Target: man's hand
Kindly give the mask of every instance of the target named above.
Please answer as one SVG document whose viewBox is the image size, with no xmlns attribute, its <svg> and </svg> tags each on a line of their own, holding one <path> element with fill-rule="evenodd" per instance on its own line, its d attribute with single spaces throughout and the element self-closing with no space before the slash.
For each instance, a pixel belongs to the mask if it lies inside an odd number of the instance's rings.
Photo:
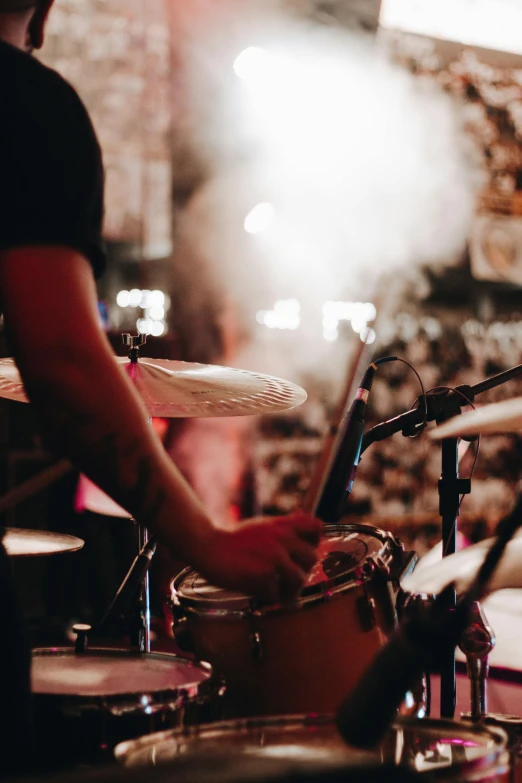
<svg viewBox="0 0 522 783">
<path fill-rule="evenodd" d="M 209 582 L 218 586 L 240 591 L 269 604 L 291 600 L 303 585 L 309 572 L 317 560 L 316 551 L 323 528 L 321 521 L 300 512 L 290 516 L 248 520 L 231 529 L 216 529 L 204 552 L 194 553 L 191 560 L 199 571 Z"/>
</svg>

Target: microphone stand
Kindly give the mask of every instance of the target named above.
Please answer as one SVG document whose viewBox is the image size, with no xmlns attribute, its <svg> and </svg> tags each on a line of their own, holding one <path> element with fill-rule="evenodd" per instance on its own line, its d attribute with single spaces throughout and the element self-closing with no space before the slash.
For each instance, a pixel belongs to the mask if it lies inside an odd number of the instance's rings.
<svg viewBox="0 0 522 783">
<path fill-rule="evenodd" d="M 495 375 L 473 386 L 461 385 L 453 391 L 437 390 L 426 395 L 427 416 L 424 407 L 419 407 L 395 417 L 372 428 L 364 435 L 361 447 L 361 454 L 374 442 L 384 439 L 400 431 L 406 438 L 421 433 L 428 421 L 435 421 L 440 424 L 460 413 L 462 408 L 475 399 L 477 395 L 500 385 L 514 378 L 522 376 L 522 364 Z M 438 486 L 439 492 L 439 512 L 442 519 L 442 553 L 444 557 L 455 553 L 456 549 L 457 522 L 462 495 L 471 493 L 471 480 L 459 478 L 458 455 L 458 438 L 446 438 L 442 443 L 442 471 Z M 456 685 L 455 647 L 445 651 L 441 665 L 441 717 L 453 718 L 455 713 Z M 456 594 L 454 590 L 447 590 L 443 596 L 449 612 L 456 609 Z"/>
<path fill-rule="evenodd" d="M 346 742 L 359 748 L 375 747 L 382 739 L 396 715 L 396 711 L 406 693 L 425 671 L 440 671 L 441 660 L 447 647 L 455 647 L 473 619 L 475 606 L 487 593 L 488 586 L 509 542 L 522 524 L 522 496 L 519 496 L 512 512 L 498 524 L 492 543 L 470 586 L 459 599 L 455 609 L 449 613 L 445 593 L 454 591 L 454 585 L 450 584 L 430 602 L 413 598 L 399 625 L 386 644 L 377 653 L 358 682 L 341 704 L 337 713 L 336 723 L 340 733 Z"/>
<path fill-rule="evenodd" d="M 129 634 L 131 647 L 136 649 L 140 652 L 149 652 L 146 635 L 147 627 L 147 614 L 150 610 L 144 588 L 145 583 L 148 578 L 148 570 L 157 545 L 156 539 L 152 538 L 146 540 L 141 546 L 140 551 L 119 587 L 100 624 L 100 629 L 111 616 L 128 617 Z"/>
</svg>

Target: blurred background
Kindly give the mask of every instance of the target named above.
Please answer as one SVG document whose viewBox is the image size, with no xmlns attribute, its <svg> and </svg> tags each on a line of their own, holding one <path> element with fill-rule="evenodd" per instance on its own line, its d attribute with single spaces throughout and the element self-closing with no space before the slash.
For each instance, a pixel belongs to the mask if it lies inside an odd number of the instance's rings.
<svg viewBox="0 0 522 783">
<path fill-rule="evenodd" d="M 88 107 L 102 147 L 106 171 L 105 233 L 110 266 L 99 284 L 99 313 L 116 352 L 123 355 L 122 331 L 149 335 L 143 356 L 236 366 L 280 376 L 306 387 L 309 401 L 288 414 L 258 418 L 156 422 L 168 451 L 219 521 L 262 513 L 287 513 L 302 502 L 336 407 L 351 376 L 360 374 L 371 359 L 394 352 L 413 364 L 426 388 L 472 383 L 522 362 L 522 7 L 513 0 L 169 0 L 56 0 L 41 58 L 72 83 Z M 86 539 L 85 552 L 70 559 L 15 564 L 36 639 L 77 619 L 91 619 L 104 607 L 133 557 L 132 523 L 107 513 L 106 520 L 78 501 L 78 475 L 71 472 L 5 513 L 5 525 L 71 532 Z M 423 554 L 439 540 L 437 481 L 440 473 L 440 448 L 424 436 L 410 441 L 398 434 L 366 451 L 351 496 L 350 516 L 392 531 Z M 463 502 L 460 527 L 470 542 L 484 537 L 513 503 L 520 472 L 522 440 L 516 435 L 482 438 L 470 495 Z M 0 399 L 1 489 L 6 492 L 55 461 L 40 445 L 29 408 Z M 368 426 L 410 408 L 420 391 L 416 376 L 403 364 L 379 369 L 370 398 Z M 155 567 L 156 613 L 178 567 L 161 552 Z M 480 398 L 480 403 L 522 394 L 522 382 L 514 381 Z M 462 476 L 470 473 L 475 446 L 461 460 Z"/>
</svg>

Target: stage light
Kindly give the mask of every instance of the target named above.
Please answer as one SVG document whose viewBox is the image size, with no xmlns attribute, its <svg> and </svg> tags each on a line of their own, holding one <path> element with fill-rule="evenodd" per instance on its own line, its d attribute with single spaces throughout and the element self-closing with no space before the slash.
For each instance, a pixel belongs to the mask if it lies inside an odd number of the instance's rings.
<svg viewBox="0 0 522 783">
<path fill-rule="evenodd" d="M 267 229 L 271 224 L 274 218 L 275 211 L 273 205 L 267 202 L 261 202 L 254 207 L 247 215 L 244 222 L 244 228 L 247 233 L 252 234 L 257 234 Z"/>
<path fill-rule="evenodd" d="M 382 0 L 380 16 L 380 23 L 383 27 L 402 30 L 431 38 L 450 40 L 468 45 L 522 54 L 522 44 L 519 31 L 522 23 L 522 7 L 518 1 L 510 2 L 499 2 L 499 0 L 424 0 Z"/>
<path fill-rule="evenodd" d="M 137 289 L 132 289 L 130 292 L 129 307 L 138 307 L 140 304 L 142 296 L 141 290 Z"/>
<path fill-rule="evenodd" d="M 146 318 L 141 318 L 137 320 L 136 325 L 139 333 L 148 335 L 152 334 L 152 328 L 154 323 L 152 319 Z"/>
<path fill-rule="evenodd" d="M 156 337 L 162 336 L 166 330 L 165 322 L 159 320 L 157 321 L 152 321 L 151 329 L 150 334 Z"/>
<path fill-rule="evenodd" d="M 146 289 L 141 291 L 140 307 L 143 309 L 148 309 L 151 305 L 151 298 L 152 292 Z"/>
<path fill-rule="evenodd" d="M 301 322 L 299 301 L 294 299 L 276 301 L 272 310 L 260 310 L 256 315 L 257 322 L 271 329 L 290 330 L 295 330 L 299 328 Z"/>
<path fill-rule="evenodd" d="M 244 80 L 252 80 L 258 78 L 266 69 L 269 59 L 267 53 L 261 48 L 252 46 L 245 49 L 237 56 L 234 62 L 233 67 L 235 74 L 240 78 Z"/>
<path fill-rule="evenodd" d="M 150 297 L 150 307 L 165 307 L 166 299 L 165 295 L 162 291 L 158 290 L 152 290 Z"/>
<path fill-rule="evenodd" d="M 339 334 L 337 329 L 333 330 L 323 330 L 323 335 L 324 339 L 330 342 L 335 342 L 338 338 Z"/>
<path fill-rule="evenodd" d="M 372 345 L 376 339 L 376 332 L 370 327 L 364 327 L 360 333 L 360 338 L 362 342 L 368 345 Z"/>
<path fill-rule="evenodd" d="M 367 331 L 368 323 L 373 321 L 376 316 L 376 309 L 373 303 L 358 302 L 328 301 L 323 306 L 323 337 L 330 341 L 336 340 L 338 336 L 338 326 L 340 321 L 349 321 L 354 332 L 361 335 Z"/>
<path fill-rule="evenodd" d="M 126 290 L 123 290 L 118 293 L 116 298 L 116 302 L 118 306 L 124 308 L 129 306 L 130 302 L 130 292 Z"/>
<path fill-rule="evenodd" d="M 162 321 L 165 316 L 165 310 L 163 306 L 154 305 L 149 307 L 147 315 L 155 321 Z"/>
</svg>

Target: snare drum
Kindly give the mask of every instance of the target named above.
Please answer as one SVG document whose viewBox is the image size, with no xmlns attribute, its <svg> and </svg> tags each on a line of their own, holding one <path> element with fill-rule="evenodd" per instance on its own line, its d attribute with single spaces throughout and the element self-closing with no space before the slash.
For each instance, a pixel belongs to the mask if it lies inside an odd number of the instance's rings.
<svg viewBox="0 0 522 783">
<path fill-rule="evenodd" d="M 176 638 L 181 647 L 193 651 L 197 659 L 208 660 L 225 681 L 224 717 L 315 712 L 334 712 L 340 702 L 353 686 L 396 624 L 395 601 L 404 559 L 403 547 L 390 535 L 374 527 L 352 524 L 327 527 L 319 551 L 318 561 L 298 599 L 288 604 L 262 608 L 244 595 L 212 586 L 192 569 L 186 569 L 172 581 L 172 605 Z"/>
<path fill-rule="evenodd" d="M 32 661 L 32 686 L 36 721 L 35 730 L 38 753 L 38 766 L 43 768 L 100 762 L 111 758 L 114 746 L 119 742 L 164 728 L 179 726 L 185 720 L 187 711 L 217 695 L 218 689 L 209 664 L 192 662 L 169 654 L 135 654 L 121 649 L 90 649 L 80 654 L 69 648 L 34 649 Z"/>
<path fill-rule="evenodd" d="M 280 718 L 253 719 L 212 724 L 164 732 L 121 744 L 115 750 L 116 759 L 126 767 L 155 766 L 181 758 L 215 756 L 233 758 L 253 757 L 259 760 L 261 773 L 265 761 L 277 759 L 306 764 L 329 763 L 346 766 L 347 770 L 352 766 L 394 767 L 403 766 L 420 773 L 431 773 L 435 779 L 460 783 L 471 781 L 475 783 L 499 783 L 505 779 L 508 757 L 506 750 L 506 734 L 500 729 L 483 726 L 475 727 L 451 721 L 401 719 L 392 725 L 379 748 L 370 753 L 357 751 L 344 744 L 337 731 L 332 716 L 285 716 Z"/>
</svg>

